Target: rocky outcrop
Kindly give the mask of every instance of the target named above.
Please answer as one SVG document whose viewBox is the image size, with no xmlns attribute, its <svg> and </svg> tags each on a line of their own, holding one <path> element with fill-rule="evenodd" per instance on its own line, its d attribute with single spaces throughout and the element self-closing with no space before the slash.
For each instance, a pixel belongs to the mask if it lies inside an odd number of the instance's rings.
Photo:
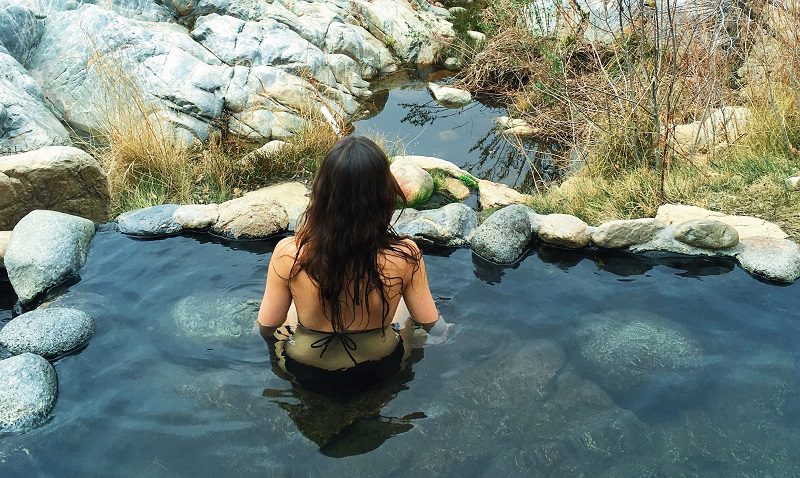
<svg viewBox="0 0 800 478">
<path fill-rule="evenodd" d="M 540 219 L 537 234 L 542 241 L 548 244 L 569 248 L 581 248 L 587 246 L 590 241 L 590 232 L 587 224 L 578 218 L 574 216 L 563 214 L 549 214 Z"/>
<path fill-rule="evenodd" d="M 469 207 L 460 203 L 452 203 L 438 209 L 422 211 L 407 210 L 400 218 L 394 227 L 398 234 L 408 236 L 420 243 L 429 243 L 455 247 L 467 245 L 467 238 L 475 229 L 478 225 L 476 213 Z"/>
<path fill-rule="evenodd" d="M 179 234 L 183 229 L 181 225 L 172 218 L 179 206 L 176 204 L 166 204 L 143 208 L 126 212 L 117 217 L 117 228 L 121 233 L 133 236 L 142 237 L 159 237 Z"/>
<path fill-rule="evenodd" d="M 369 94 L 366 80 L 396 70 L 401 63 L 424 64 L 433 63 L 437 54 L 455 37 L 446 12 L 419 1 L 359 0 L 344 3 L 332 0 L 256 2 L 245 0 L 158 2 L 119 1 L 101 6 L 68 2 L 54 2 L 38 14 L 47 16 L 44 27 L 25 64 L 40 84 L 47 85 L 47 94 L 56 109 L 72 127 L 86 131 L 103 130 L 104 111 L 120 100 L 118 85 L 134 82 L 134 88 L 162 112 L 157 121 L 168 121 L 177 127 L 176 134 L 183 139 L 204 138 L 223 120 L 235 134 L 254 139 L 286 138 L 304 125 L 301 109 L 326 107 L 345 116 L 355 113 L 359 100 Z"/>
<path fill-rule="evenodd" d="M 462 89 L 447 86 L 443 86 L 432 83 L 428 83 L 427 86 L 435 100 L 443 106 L 457 108 L 462 107 L 468 104 L 472 101 L 472 96 L 470 92 Z"/>
<path fill-rule="evenodd" d="M 736 229 L 723 222 L 710 219 L 697 219 L 680 223 L 677 227 L 674 233 L 675 239 L 689 245 L 706 249 L 725 249 L 735 246 L 739 241 L 739 237 Z"/>
<path fill-rule="evenodd" d="M 527 249 L 532 235 L 532 224 L 531 220 L 533 212 L 530 208 L 522 205 L 510 205 L 493 213 L 476 229 L 469 239 L 473 251 L 480 256 L 490 261 L 503 264 L 512 263 L 519 259 Z"/>
<path fill-rule="evenodd" d="M 221 203 L 218 208 L 219 214 L 217 222 L 211 227 L 211 231 L 215 234 L 232 239 L 261 239 L 270 237 L 287 229 L 289 222 L 288 216 L 284 208 L 273 200 L 261 198 L 257 196 L 246 196 Z"/>
<path fill-rule="evenodd" d="M 0 229 L 11 229 L 23 216 L 36 209 L 52 210 L 87 218 L 96 222 L 103 222 L 108 219 L 109 191 L 105 172 L 93 157 L 77 148 L 60 146 L 54 146 L 20 154 L 0 157 Z"/>
<path fill-rule="evenodd" d="M 432 195 L 434 188 L 434 181 L 430 174 L 422 168 L 409 162 L 397 161 L 391 164 L 390 169 L 398 183 L 408 203 L 412 204 L 421 203 L 428 199 Z"/>
<path fill-rule="evenodd" d="M 94 321 L 89 315 L 79 310 L 59 307 L 52 307 L 47 309 L 35 310 L 21 315 L 8 322 L 0 331 L 0 346 L 4 347 L 11 353 L 15 355 L 28 352 L 48 358 L 55 358 L 84 346 L 94 334 Z"/>
<path fill-rule="evenodd" d="M 57 394 L 57 377 L 55 371 L 48 361 L 40 356 L 28 352 L 0 361 L 0 381 L 3 385 L 0 389 L 0 432 L 19 432 L 26 431 L 39 425 L 45 421 L 55 402 Z"/>
<path fill-rule="evenodd" d="M 14 228 L 4 260 L 9 279 L 19 299 L 23 304 L 31 301 L 44 291 L 59 284 L 76 275 L 86 260 L 90 243 L 95 231 L 94 223 L 86 219 L 53 211 L 36 210 L 25 216 Z"/>
<path fill-rule="evenodd" d="M 250 298 L 226 294 L 203 293 L 186 297 L 175 304 L 172 314 L 176 326 L 180 332 L 190 337 L 205 339 L 234 339 L 252 333 L 258 313 L 260 301 Z"/>
</svg>

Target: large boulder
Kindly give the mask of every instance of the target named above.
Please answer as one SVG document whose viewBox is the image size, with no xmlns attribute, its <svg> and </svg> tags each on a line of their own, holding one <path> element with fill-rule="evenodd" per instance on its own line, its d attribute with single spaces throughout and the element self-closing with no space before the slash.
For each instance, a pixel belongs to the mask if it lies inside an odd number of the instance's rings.
<svg viewBox="0 0 800 478">
<path fill-rule="evenodd" d="M 253 332 L 260 305 L 259 300 L 242 296 L 207 292 L 188 296 L 176 303 L 172 311 L 173 318 L 178 329 L 187 336 L 202 339 L 234 339 Z"/>
<path fill-rule="evenodd" d="M 266 187 L 247 193 L 244 197 L 248 200 L 256 202 L 260 202 L 273 201 L 279 204 L 287 213 L 289 220 L 288 229 L 295 230 L 298 222 L 308 206 L 310 201 L 308 189 L 302 184 L 298 182 L 287 182 L 280 184 Z"/>
<path fill-rule="evenodd" d="M 698 219 L 684 222 L 677 225 L 674 234 L 675 239 L 690 245 L 707 249 L 725 249 L 735 246 L 739 241 L 739 237 L 737 231 L 731 226 L 721 221 L 710 219 Z"/>
<path fill-rule="evenodd" d="M 204 230 L 212 226 L 218 220 L 219 214 L 219 206 L 216 204 L 191 204 L 189 205 L 182 205 L 175 209 L 172 216 L 172 220 L 184 229 L 191 230 Z"/>
<path fill-rule="evenodd" d="M 750 237 L 741 240 L 737 247 L 732 251 L 732 255 L 736 257 L 740 265 L 746 270 L 752 273 L 771 280 L 787 283 L 792 283 L 800 278 L 800 246 L 791 240 L 766 237 Z"/>
<path fill-rule="evenodd" d="M 0 419 L 0 432 L 19 432 L 26 431 L 39 425 L 45 421 L 55 402 L 57 395 L 57 379 L 56 372 L 48 361 L 40 356 L 28 352 L 0 361 Z"/>
<path fill-rule="evenodd" d="M 87 218 L 96 222 L 103 222 L 108 219 L 109 191 L 106 175 L 100 165 L 92 156 L 77 148 L 62 146 L 52 146 L 20 154 L 0 157 L 0 229 L 11 229 L 23 216 L 36 209 L 45 209 L 58 211 Z"/>
<path fill-rule="evenodd" d="M 286 230 L 289 224 L 289 219 L 286 211 L 280 204 L 270 199 L 264 199 L 257 195 L 247 196 L 227 201 L 219 205 L 219 215 L 216 223 L 212 226 L 211 230 L 214 234 L 233 239 L 261 239 L 270 237 Z"/>
<path fill-rule="evenodd" d="M 55 358 L 84 346 L 94 334 L 94 321 L 87 313 L 75 309 L 52 307 L 47 309 L 35 310 L 18 316 L 5 325 L 0 331 L 0 346 L 4 347 L 11 353 L 15 355 L 28 352 L 48 358 Z"/>
<path fill-rule="evenodd" d="M 562 247 L 571 248 L 579 248 L 586 247 L 590 241 L 590 233 L 588 225 L 577 217 L 565 214 L 549 214 L 540 219 L 538 233 L 539 238 L 545 243 Z"/>
<path fill-rule="evenodd" d="M 36 210 L 25 216 L 13 230 L 4 260 L 9 279 L 21 303 L 28 303 L 48 289 L 55 286 L 76 275 L 86 260 L 90 244 L 95 232 L 95 224 L 86 219 L 53 211 Z"/>
<path fill-rule="evenodd" d="M 523 194 L 506 185 L 487 180 L 481 179 L 478 180 L 479 202 L 482 209 L 490 209 L 515 204 L 523 204 L 527 202 L 531 199 L 530 195 Z"/>
<path fill-rule="evenodd" d="M 532 235 L 532 217 L 533 211 L 528 207 L 521 205 L 510 205 L 493 213 L 476 229 L 469 239 L 472 251 L 485 259 L 498 263 L 505 264 L 512 263 L 519 259 L 527 249 Z"/>
<path fill-rule="evenodd" d="M 395 225 L 395 229 L 399 234 L 408 236 L 418 242 L 439 244 L 454 247 L 462 246 L 467 244 L 467 238 L 475 229 L 478 225 L 476 213 L 469 207 L 460 203 L 452 203 L 438 209 L 422 211 L 411 214 L 404 214 Z"/>
<path fill-rule="evenodd" d="M 723 222 L 733 227 L 737 231 L 740 240 L 752 237 L 771 237 L 781 239 L 788 238 L 787 234 L 777 225 L 759 218 L 748 216 L 729 215 L 695 206 L 676 204 L 666 204 L 659 207 L 656 215 L 657 219 L 669 225 L 677 225 L 684 222 L 697 219 L 710 219 Z"/>
<path fill-rule="evenodd" d="M 173 217 L 180 205 L 174 204 L 165 204 L 138 209 L 126 212 L 117 217 L 117 226 L 119 231 L 123 234 L 140 237 L 159 237 L 178 234 L 184 229 Z"/>
<path fill-rule="evenodd" d="M 647 242 L 653 239 L 655 235 L 666 227 L 664 223 L 656 219 L 646 218 L 641 219 L 609 221 L 597 227 L 592 233 L 592 240 L 597 247 L 608 248 L 622 248 Z"/>
<path fill-rule="evenodd" d="M 407 162 L 396 162 L 391 165 L 390 169 L 398 183 L 408 203 L 413 204 L 421 203 L 428 199 L 432 194 L 434 189 L 434 182 L 432 176 L 422 168 L 411 163 Z"/>
<path fill-rule="evenodd" d="M 44 96 L 39 85 L 14 57 L 0 44 L 0 155 L 29 151 L 53 145 L 70 145 L 69 133 L 45 104 Z"/>
<path fill-rule="evenodd" d="M 697 377 L 703 366 L 702 352 L 698 342 L 676 323 L 647 311 L 623 309 L 588 315 L 584 321 L 584 326 L 576 330 L 574 340 L 580 364 L 589 376 L 596 377 L 602 387 L 616 397 L 631 397 L 635 394 L 646 392 L 652 396 L 666 393 L 673 397 L 688 392 L 687 385 Z"/>
</svg>

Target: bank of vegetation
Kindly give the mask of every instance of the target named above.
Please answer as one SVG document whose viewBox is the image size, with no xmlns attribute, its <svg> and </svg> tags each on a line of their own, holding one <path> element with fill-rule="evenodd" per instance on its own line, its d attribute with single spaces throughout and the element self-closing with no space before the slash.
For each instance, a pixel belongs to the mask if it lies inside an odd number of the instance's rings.
<svg viewBox="0 0 800 478">
<path fill-rule="evenodd" d="M 460 53 L 465 64 L 457 83 L 469 90 L 505 101 L 512 115 L 536 127 L 539 141 L 562 143 L 570 153 L 564 161 L 580 161 L 581 166 L 562 183 L 536 192 L 532 205 L 538 212 L 566 212 L 596 224 L 612 219 L 652 216 L 661 203 L 683 202 L 735 214 L 752 214 L 778 223 L 795 238 L 800 238 L 800 193 L 787 191 L 784 178 L 800 173 L 800 5 L 796 2 L 749 0 L 739 3 L 726 1 L 628 0 L 607 3 L 611 14 L 588 15 L 575 9 L 586 2 L 552 2 L 513 0 L 489 0 L 476 22 L 489 37 L 482 50 L 465 48 Z M 711 130 L 687 125 L 707 120 L 722 107 L 742 107 L 733 127 L 716 125 Z M 612 14 L 622 5 L 623 16 Z"/>
</svg>

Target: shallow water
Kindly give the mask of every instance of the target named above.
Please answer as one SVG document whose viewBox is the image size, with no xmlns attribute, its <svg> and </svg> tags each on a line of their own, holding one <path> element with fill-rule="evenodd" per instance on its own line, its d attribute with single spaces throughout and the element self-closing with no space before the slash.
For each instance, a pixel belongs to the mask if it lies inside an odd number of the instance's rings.
<svg viewBox="0 0 800 478">
<path fill-rule="evenodd" d="M 469 250 L 426 250 L 431 286 L 443 315 L 456 326 L 449 343 L 417 349 L 413 366 L 389 384 L 346 402 L 297 390 L 273 371 L 263 341 L 254 333 L 235 339 L 194 339 L 182 333 L 170 312 L 182 297 L 205 292 L 259 298 L 273 242 L 221 243 L 202 235 L 150 241 L 135 240 L 106 229 L 97 234 L 80 282 L 71 288 L 62 304 L 79 306 L 96 317 L 97 333 L 84 351 L 56 362 L 61 392 L 49 423 L 27 433 L 0 437 L 0 476 L 215 476 L 232 472 L 237 476 L 405 476 L 411 473 L 466 476 L 792 476 L 800 475 L 800 390 L 798 372 L 800 321 L 797 300 L 800 284 L 781 287 L 756 280 L 730 262 L 668 256 L 645 258 L 619 253 L 587 254 L 536 247 L 518 266 L 501 268 L 473 257 Z M 619 347 L 634 354 L 616 367 L 594 367 L 581 352 L 581 334 L 604 322 L 624 326 L 668 328 L 661 341 L 617 342 L 601 350 L 600 360 Z M 642 378 L 624 393 L 616 372 L 644 367 L 652 348 L 662 351 L 653 361 L 679 365 Z M 690 343 L 694 367 L 683 368 L 671 349 L 679 338 Z M 9 318 L 11 302 L 7 283 L 1 283 L 0 317 Z"/>
<path fill-rule="evenodd" d="M 557 158 L 564 153 L 557 148 L 528 141 L 524 142 L 525 154 L 516 148 L 494 129 L 493 119 L 507 114 L 505 108 L 476 100 L 462 108 L 445 108 L 435 102 L 426 88 L 423 73 L 409 74 L 397 76 L 373 85 L 374 96 L 365 103 L 362 119 L 354 122 L 355 134 L 367 136 L 378 133 L 388 140 L 390 147 L 395 143 L 401 144 L 406 154 L 438 157 L 453 162 L 478 177 L 504 183 L 522 190 L 528 190 L 534 187 L 534 177 L 538 183 L 556 178 L 561 174 L 562 164 Z M 536 174 L 531 174 L 531 165 L 535 166 Z"/>
</svg>

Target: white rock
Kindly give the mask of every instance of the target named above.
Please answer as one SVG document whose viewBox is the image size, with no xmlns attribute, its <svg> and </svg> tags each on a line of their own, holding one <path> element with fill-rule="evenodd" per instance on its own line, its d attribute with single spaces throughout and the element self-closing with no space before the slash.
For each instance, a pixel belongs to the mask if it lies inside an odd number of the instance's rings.
<svg viewBox="0 0 800 478">
<path fill-rule="evenodd" d="M 475 31 L 466 31 L 467 35 L 479 46 L 486 42 L 486 37 L 483 33 Z"/>
<path fill-rule="evenodd" d="M 461 62 L 457 59 L 459 58 L 451 57 L 447 57 L 449 58 L 445 59 L 444 64 L 445 68 L 452 71 L 456 71 L 460 69 L 461 67 Z"/>
<path fill-rule="evenodd" d="M 574 216 L 563 214 L 550 214 L 543 217 L 539 223 L 538 234 L 539 238 L 544 242 L 548 244 L 569 248 L 581 248 L 587 246 L 590 241 L 590 236 L 588 226 L 585 222 Z"/>
<path fill-rule="evenodd" d="M 391 158 L 392 164 L 398 163 L 410 163 L 427 171 L 438 170 L 444 171 L 455 178 L 459 178 L 464 176 L 473 177 L 468 172 L 462 169 L 451 162 L 446 160 L 434 157 L 414 155 L 408 155 L 404 156 L 395 156 Z"/>
<path fill-rule="evenodd" d="M 193 230 L 203 230 L 208 228 L 216 222 L 219 216 L 219 206 L 216 204 L 194 204 L 190 205 L 181 205 L 172 213 L 172 220 L 184 229 Z"/>
<path fill-rule="evenodd" d="M 449 177 L 444 179 L 443 185 L 443 189 L 453 198 L 460 201 L 468 198 L 471 194 L 470 189 L 463 182 L 455 178 Z"/>
<path fill-rule="evenodd" d="M 675 151 L 681 154 L 708 153 L 718 148 L 733 144 L 747 133 L 752 114 L 747 107 L 724 107 L 708 113 L 707 118 L 688 124 L 675 126 L 672 133 L 672 143 Z"/>
<path fill-rule="evenodd" d="M 512 204 L 522 204 L 527 202 L 531 199 L 530 195 L 523 194 L 506 185 L 482 179 L 478 180 L 479 200 L 482 209 L 489 209 L 497 207 L 506 206 Z"/>
<path fill-rule="evenodd" d="M 528 122 L 523 119 L 519 118 L 511 118 L 507 116 L 501 116 L 493 119 L 493 122 L 497 128 L 502 129 L 508 129 L 523 126 L 527 126 Z"/>
<path fill-rule="evenodd" d="M 428 83 L 427 86 L 436 101 L 442 105 L 448 107 L 453 107 L 458 108 L 469 104 L 472 100 L 472 96 L 469 91 L 447 86 L 441 86 L 434 83 Z"/>
<path fill-rule="evenodd" d="M 502 131 L 503 135 L 520 137 L 521 138 L 529 138 L 537 136 L 541 133 L 541 129 L 530 125 L 526 123 L 527 124 L 518 125 L 508 128 Z"/>
<path fill-rule="evenodd" d="M 792 190 L 800 190 L 800 176 L 793 176 L 795 177 L 790 177 L 785 180 L 785 185 L 787 189 Z"/>
<path fill-rule="evenodd" d="M 751 237 L 770 237 L 782 239 L 789 237 L 778 225 L 759 218 L 748 216 L 727 215 L 695 206 L 676 204 L 667 204 L 659 207 L 655 218 L 669 225 L 677 224 L 695 219 L 711 219 L 723 222 L 733 227 L 737 232 L 741 240 Z"/>
<path fill-rule="evenodd" d="M 655 235 L 666 227 L 666 224 L 656 219 L 648 218 L 643 219 L 621 220 L 609 221 L 597 227 L 592 234 L 592 240 L 598 247 L 609 248 L 622 248 L 644 243 L 653 239 Z"/>
<path fill-rule="evenodd" d="M 791 240 L 763 237 L 750 237 L 741 240 L 733 253 L 743 268 L 754 274 L 776 281 L 787 283 L 792 283 L 800 277 L 800 246 Z"/>
</svg>

